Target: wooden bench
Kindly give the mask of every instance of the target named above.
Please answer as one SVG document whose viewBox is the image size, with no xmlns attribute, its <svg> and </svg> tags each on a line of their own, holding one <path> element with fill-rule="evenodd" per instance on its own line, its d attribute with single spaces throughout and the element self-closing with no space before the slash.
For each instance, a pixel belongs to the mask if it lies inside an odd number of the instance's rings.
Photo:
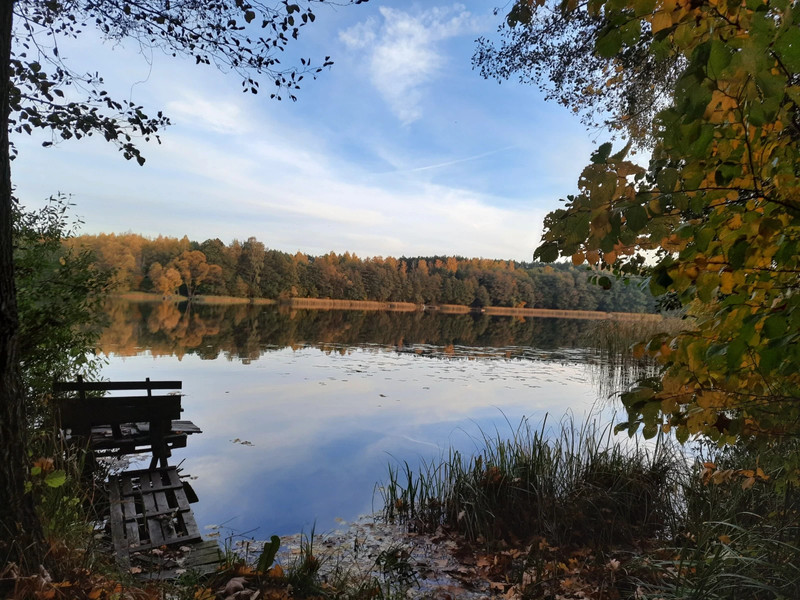
<svg viewBox="0 0 800 600">
<path fill-rule="evenodd" d="M 186 446 L 187 435 L 201 432 L 199 428 L 189 421 L 179 421 L 181 410 L 181 394 L 170 394 L 154 395 L 153 390 L 181 390 L 182 381 L 152 381 L 148 378 L 144 381 L 98 382 L 86 382 L 79 376 L 77 382 L 55 382 L 54 391 L 59 397 L 59 409 L 62 428 L 71 440 L 82 439 L 94 453 L 121 455 L 148 452 L 153 454 L 149 469 L 154 469 L 159 462 L 162 468 L 166 468 L 172 449 Z M 106 392 L 123 392 L 127 391 L 147 392 L 135 395 L 105 396 Z"/>
</svg>

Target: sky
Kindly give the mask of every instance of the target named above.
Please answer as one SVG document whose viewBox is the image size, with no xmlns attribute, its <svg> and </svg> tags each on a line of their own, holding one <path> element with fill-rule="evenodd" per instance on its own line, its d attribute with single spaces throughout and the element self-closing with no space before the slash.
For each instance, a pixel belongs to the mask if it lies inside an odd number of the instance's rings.
<svg viewBox="0 0 800 600">
<path fill-rule="evenodd" d="M 100 71 L 111 94 L 143 105 L 148 113 L 164 110 L 173 124 L 161 132 L 161 143 L 140 143 L 146 162 L 142 168 L 101 139 L 71 140 L 43 149 L 41 136 L 14 138 L 20 156 L 12 163 L 12 178 L 23 206 L 37 208 L 55 193 L 70 194 L 74 215 L 82 220 L 81 233 L 135 232 L 150 237 L 166 235 L 201 241 L 217 237 L 226 243 L 255 236 L 269 248 L 315 255 L 348 251 L 362 257 L 448 255 L 529 261 L 541 235 L 542 218 L 575 190 L 578 177 L 597 142 L 568 109 L 546 101 L 536 87 L 483 79 L 470 63 L 478 36 L 494 37 L 508 5 L 492 13 L 499 0 L 441 1 L 371 0 L 355 7 L 317 6 L 315 23 L 305 28 L 292 51 L 318 61 L 330 54 L 335 65 L 302 85 L 297 102 L 269 100 L 268 94 L 243 94 L 239 77 L 128 43 L 106 44 L 89 33 L 61 46 L 61 54 L 77 71 Z"/>
</svg>

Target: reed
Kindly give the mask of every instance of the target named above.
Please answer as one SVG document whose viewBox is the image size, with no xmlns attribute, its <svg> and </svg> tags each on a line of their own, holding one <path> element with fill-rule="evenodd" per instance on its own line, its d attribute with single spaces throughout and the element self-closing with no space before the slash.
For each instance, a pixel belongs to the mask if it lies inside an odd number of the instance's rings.
<svg viewBox="0 0 800 600">
<path fill-rule="evenodd" d="M 481 452 L 469 458 L 453 450 L 436 463 L 422 463 L 417 474 L 407 464 L 389 467 L 389 480 L 380 490 L 384 500 L 384 517 L 390 521 L 406 522 L 419 531 L 433 531 L 442 525 L 459 532 L 471 541 L 528 540 L 538 535 L 554 545 L 571 544 L 598 547 L 632 543 L 673 526 L 678 512 L 677 496 L 671 492 L 684 473 L 671 445 L 660 442 L 654 448 L 616 443 L 610 426 L 601 428 L 593 420 L 579 426 L 569 417 L 561 422 L 555 432 L 550 432 L 545 422 L 536 430 L 524 419 L 507 440 L 498 433 L 483 436 Z"/>
</svg>

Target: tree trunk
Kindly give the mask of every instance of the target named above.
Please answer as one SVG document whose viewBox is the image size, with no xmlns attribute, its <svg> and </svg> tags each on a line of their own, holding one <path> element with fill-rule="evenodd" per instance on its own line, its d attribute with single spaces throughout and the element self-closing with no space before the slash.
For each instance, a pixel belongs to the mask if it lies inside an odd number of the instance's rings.
<svg viewBox="0 0 800 600">
<path fill-rule="evenodd" d="M 15 562 L 25 571 L 37 569 L 43 554 L 44 543 L 40 524 L 36 516 L 31 495 L 25 493 L 24 485 L 27 477 L 27 431 L 24 400 L 18 361 L 18 319 L 13 265 L 11 180 L 8 125 L 9 117 L 9 94 L 11 83 L 10 60 L 11 56 L 13 1 L 0 1 L 0 570 L 4 562 Z"/>
</svg>

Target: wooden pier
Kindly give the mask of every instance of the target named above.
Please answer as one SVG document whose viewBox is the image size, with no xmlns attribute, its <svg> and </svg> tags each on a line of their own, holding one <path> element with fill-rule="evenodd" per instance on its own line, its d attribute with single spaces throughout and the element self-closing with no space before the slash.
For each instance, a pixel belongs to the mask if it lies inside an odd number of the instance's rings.
<svg viewBox="0 0 800 600">
<path fill-rule="evenodd" d="M 79 378 L 77 382 L 62 382 L 54 384 L 54 391 L 67 395 L 60 402 L 61 425 L 67 439 L 82 444 L 94 453 L 120 456 L 143 452 L 153 452 L 149 469 L 130 470 L 110 476 L 108 481 L 109 499 L 108 521 L 117 562 L 123 567 L 144 578 L 172 579 L 188 569 L 205 575 L 216 570 L 220 559 L 217 541 L 203 541 L 189 503 L 198 500 L 189 485 L 181 480 L 177 467 L 167 465 L 167 460 L 174 448 L 185 447 L 187 435 L 202 432 L 192 421 L 177 421 L 182 411 L 180 394 L 153 395 L 152 390 L 181 390 L 181 381 L 86 382 Z M 123 391 L 127 393 L 133 390 L 144 390 L 143 395 L 103 396 L 110 391 Z"/>
</svg>

